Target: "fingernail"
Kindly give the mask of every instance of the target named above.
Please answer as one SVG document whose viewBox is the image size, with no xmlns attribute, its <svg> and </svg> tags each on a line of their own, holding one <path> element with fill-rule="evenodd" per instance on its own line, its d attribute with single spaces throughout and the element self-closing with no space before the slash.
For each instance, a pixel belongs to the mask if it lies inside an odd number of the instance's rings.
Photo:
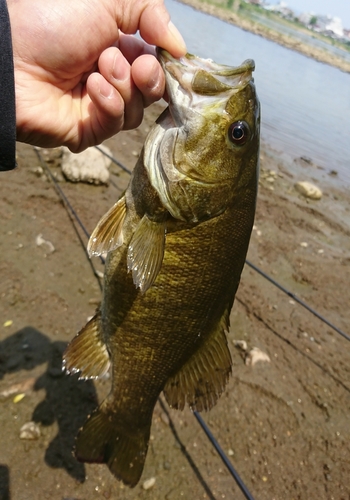
<svg viewBox="0 0 350 500">
<path fill-rule="evenodd" d="M 119 81 L 124 81 L 129 77 L 130 71 L 130 66 L 121 54 L 120 54 L 116 56 L 115 56 L 113 64 L 112 73 L 113 78 Z"/>
<path fill-rule="evenodd" d="M 102 80 L 99 84 L 99 92 L 102 97 L 107 98 L 111 98 L 114 90 L 111 84 L 109 84 L 106 80 Z"/>
<path fill-rule="evenodd" d="M 171 20 L 168 24 L 169 31 L 177 45 L 179 50 L 184 55 L 187 51 L 186 45 L 184 40 L 182 36 L 178 30 L 172 22 Z"/>
<path fill-rule="evenodd" d="M 157 88 L 159 86 L 160 82 L 160 68 L 159 63 L 155 61 L 151 71 L 151 75 L 147 82 L 147 84 L 148 88 L 153 89 Z"/>
</svg>

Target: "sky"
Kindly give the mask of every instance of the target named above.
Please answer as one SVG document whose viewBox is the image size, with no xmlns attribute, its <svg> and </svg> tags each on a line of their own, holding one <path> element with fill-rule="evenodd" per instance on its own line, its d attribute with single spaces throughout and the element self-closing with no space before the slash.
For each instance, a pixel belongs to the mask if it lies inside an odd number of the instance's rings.
<svg viewBox="0 0 350 500">
<path fill-rule="evenodd" d="M 313 12 L 317 14 L 328 14 L 342 18 L 342 23 L 344 28 L 350 29 L 350 0 L 284 0 L 290 8 L 294 11 L 298 13 L 303 12 Z M 280 3 L 276 0 L 269 0 L 269 3 Z"/>
</svg>

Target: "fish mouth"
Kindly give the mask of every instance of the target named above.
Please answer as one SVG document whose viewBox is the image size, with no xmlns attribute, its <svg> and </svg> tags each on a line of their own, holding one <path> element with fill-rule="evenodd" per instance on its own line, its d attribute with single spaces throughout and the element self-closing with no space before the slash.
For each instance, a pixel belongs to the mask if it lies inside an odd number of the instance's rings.
<svg viewBox="0 0 350 500">
<path fill-rule="evenodd" d="M 209 105 L 211 98 L 216 99 L 221 97 L 226 100 L 228 95 L 232 95 L 243 89 L 253 80 L 252 73 L 255 68 L 255 62 L 251 59 L 245 60 L 240 66 L 234 67 L 223 65 L 216 63 L 210 59 L 203 59 L 188 53 L 184 56 L 178 59 L 175 58 L 165 50 L 157 47 L 157 57 L 166 76 L 166 88 L 169 99 L 169 107 L 171 115 L 174 121 L 174 126 L 181 126 L 186 119 L 189 110 L 196 111 L 196 108 L 202 106 L 203 100 L 207 100 Z"/>
</svg>

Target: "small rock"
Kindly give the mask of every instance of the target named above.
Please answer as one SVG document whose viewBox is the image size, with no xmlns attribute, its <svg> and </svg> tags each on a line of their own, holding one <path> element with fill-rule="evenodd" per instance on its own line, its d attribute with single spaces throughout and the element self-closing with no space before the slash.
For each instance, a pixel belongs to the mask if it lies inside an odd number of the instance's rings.
<svg viewBox="0 0 350 500">
<path fill-rule="evenodd" d="M 322 191 L 316 186 L 306 181 L 302 181 L 295 184 L 295 188 L 299 193 L 308 198 L 312 199 L 317 200 L 321 199 L 322 195 Z"/>
<path fill-rule="evenodd" d="M 256 363 L 260 361 L 265 362 L 269 362 L 271 361 L 269 356 L 258 348 L 257 347 L 253 347 L 249 352 L 246 357 L 245 359 L 245 363 L 247 366 L 251 366 L 253 367 Z"/>
<path fill-rule="evenodd" d="M 38 166 L 28 169 L 38 177 L 40 177 L 44 175 L 44 172 L 42 167 L 40 166 Z"/>
<path fill-rule="evenodd" d="M 302 242 L 301 241 L 300 246 L 306 248 L 308 247 L 308 243 L 306 242 Z"/>
<path fill-rule="evenodd" d="M 301 155 L 300 160 L 308 164 L 312 164 L 313 163 L 311 158 L 306 156 L 302 156 Z"/>
<path fill-rule="evenodd" d="M 27 440 L 35 440 L 39 438 L 41 434 L 40 429 L 40 427 L 35 422 L 31 421 L 26 423 L 21 427 L 20 432 L 20 439 Z"/>
<path fill-rule="evenodd" d="M 143 488 L 144 490 L 148 490 L 152 488 L 153 488 L 154 484 L 155 486 L 156 479 L 155 477 L 151 477 L 150 479 L 145 480 L 143 484 Z"/>
<path fill-rule="evenodd" d="M 25 393 L 19 393 L 21 394 L 17 394 L 13 399 L 13 401 L 15 404 L 19 402 L 23 399 L 24 399 L 25 395 Z"/>
<path fill-rule="evenodd" d="M 78 154 L 73 154 L 65 147 L 61 167 L 64 175 L 67 179 L 73 182 L 84 182 L 98 185 L 99 184 L 108 184 L 109 178 L 109 171 L 108 169 L 111 164 L 111 160 L 97 149 L 92 147 Z M 104 146 L 99 147 L 112 157 L 111 151 Z"/>
<path fill-rule="evenodd" d="M 243 351 L 247 351 L 247 342 L 244 340 L 235 340 L 234 343 L 235 347 L 237 347 Z"/>
<path fill-rule="evenodd" d="M 45 240 L 42 236 L 42 234 L 39 234 L 36 238 L 36 245 L 38 246 L 42 246 L 48 253 L 52 253 L 55 251 L 55 247 L 54 246 L 49 240 Z"/>
<path fill-rule="evenodd" d="M 36 381 L 37 380 L 33 377 L 27 379 L 20 383 L 14 384 L 0 392 L 0 399 L 2 398 L 6 398 L 14 394 L 21 394 L 29 392 L 33 390 Z"/>
</svg>

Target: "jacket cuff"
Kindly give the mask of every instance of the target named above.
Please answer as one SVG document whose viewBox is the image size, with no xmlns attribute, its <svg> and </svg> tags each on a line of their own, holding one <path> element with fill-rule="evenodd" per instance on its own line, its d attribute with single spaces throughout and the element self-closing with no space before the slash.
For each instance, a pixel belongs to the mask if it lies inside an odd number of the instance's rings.
<svg viewBox="0 0 350 500">
<path fill-rule="evenodd" d="M 7 7 L 6 0 L 0 0 L 0 171 L 13 170 L 16 166 L 16 125 L 15 102 L 14 67 L 10 23 Z"/>
</svg>

